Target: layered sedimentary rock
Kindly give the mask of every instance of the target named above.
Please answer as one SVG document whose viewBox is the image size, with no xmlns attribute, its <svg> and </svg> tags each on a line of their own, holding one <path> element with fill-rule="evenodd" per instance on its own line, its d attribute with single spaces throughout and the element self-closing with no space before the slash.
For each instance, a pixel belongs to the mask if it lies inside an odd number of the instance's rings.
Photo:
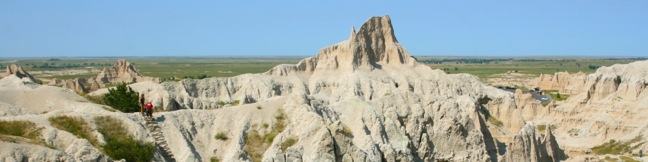
<svg viewBox="0 0 648 162">
<path fill-rule="evenodd" d="M 156 78 L 144 76 L 140 74 L 136 67 L 132 64 L 123 59 L 121 59 L 116 61 L 112 67 L 105 67 L 97 76 L 90 78 L 77 78 L 65 80 L 54 80 L 48 84 L 51 85 L 60 86 L 71 89 L 78 93 L 82 94 L 94 91 L 102 88 L 109 84 L 122 83 L 150 82 L 156 82 L 160 81 Z"/>
<path fill-rule="evenodd" d="M 131 83 L 147 81 L 158 81 L 154 78 L 142 76 L 139 72 L 135 67 L 135 66 L 123 59 L 117 60 L 112 67 L 106 67 L 93 79 L 97 82 L 102 84 L 119 83 L 123 82 L 126 83 Z"/>
<path fill-rule="evenodd" d="M 490 112 L 504 122 L 505 127 L 518 127 L 505 122 L 519 118 L 524 121 L 530 121 L 544 125 L 552 125 L 557 128 L 553 132 L 557 140 L 562 142 L 559 144 L 569 152 L 574 152 L 574 158 L 581 159 L 593 148 L 611 140 L 621 141 L 625 142 L 630 141 L 631 149 L 621 154 L 636 155 L 648 149 L 648 145 L 645 144 L 648 139 L 647 123 L 648 97 L 647 87 L 648 83 L 648 61 L 638 61 L 632 63 L 615 65 L 599 68 L 596 72 L 587 75 L 579 74 L 558 73 L 550 77 L 543 76 L 540 80 L 546 80 L 544 89 L 552 89 L 571 94 L 567 100 L 559 102 L 553 102 L 547 105 L 541 105 L 532 99 L 529 94 L 516 93 L 516 99 L 517 109 L 490 109 Z M 604 159 L 604 155 L 589 154 L 589 159 Z M 520 117 L 511 114 L 520 111 Z"/>
<path fill-rule="evenodd" d="M 546 162 L 551 161 L 556 162 L 567 159 L 566 158 L 562 151 L 558 146 L 552 133 L 550 128 L 547 128 L 545 134 L 541 134 L 536 132 L 535 126 L 531 124 L 527 124 L 522 128 L 518 134 L 514 136 L 513 140 L 507 147 L 508 151 L 505 157 L 505 161 L 516 162 L 516 161 L 539 162 Z"/>
<path fill-rule="evenodd" d="M 532 81 L 532 85 L 541 89 L 546 90 L 556 90 L 561 93 L 572 94 L 576 94 L 582 91 L 583 87 L 585 84 L 585 79 L 588 75 L 582 72 L 569 74 L 568 72 L 560 72 L 552 74 L 541 74 L 539 77 Z"/>
</svg>

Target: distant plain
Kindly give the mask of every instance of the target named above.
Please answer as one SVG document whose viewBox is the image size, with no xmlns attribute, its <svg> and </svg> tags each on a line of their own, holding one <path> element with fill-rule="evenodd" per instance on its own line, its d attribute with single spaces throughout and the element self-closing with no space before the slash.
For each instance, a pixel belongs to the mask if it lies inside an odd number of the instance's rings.
<svg viewBox="0 0 648 162">
<path fill-rule="evenodd" d="M 551 74 L 562 71 L 591 73 L 601 66 L 607 66 L 615 64 L 623 64 L 648 58 L 516 58 L 512 57 L 490 58 L 421 56 L 417 58 L 419 62 L 427 64 L 431 67 L 443 70 L 449 73 L 468 73 L 484 79 L 499 76 L 495 74 L 512 72 L 536 76 L 540 74 Z M 185 78 L 229 77 L 247 73 L 262 73 L 279 64 L 294 64 L 304 57 L 293 57 L 123 57 L 136 66 L 143 75 L 162 78 L 162 80 L 179 80 Z M 3 70 L 8 64 L 15 63 L 21 65 L 27 70 L 34 73 L 37 77 L 47 79 L 66 79 L 95 76 L 104 67 L 110 67 L 119 57 L 101 57 L 97 58 L 0 58 L 0 66 Z"/>
</svg>

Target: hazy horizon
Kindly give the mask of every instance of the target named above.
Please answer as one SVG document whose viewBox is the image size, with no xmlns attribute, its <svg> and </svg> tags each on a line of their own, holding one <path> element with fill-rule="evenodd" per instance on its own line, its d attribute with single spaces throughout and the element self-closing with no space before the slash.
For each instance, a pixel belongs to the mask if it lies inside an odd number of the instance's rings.
<svg viewBox="0 0 648 162">
<path fill-rule="evenodd" d="M 593 1 L 579 0 L 566 2 L 557 0 L 537 2 L 503 1 L 496 3 L 474 1 L 470 2 L 437 1 L 431 2 L 331 1 L 312 2 L 290 1 L 213 2 L 209 1 L 118 1 L 96 2 L 65 0 L 67 1 L 19 1 L 10 0 L 0 2 L 0 58 L 25 57 L 130 57 L 152 56 L 159 57 L 177 56 L 200 57 L 275 57 L 294 56 L 298 57 L 315 55 L 320 49 L 346 39 L 353 25 L 357 28 L 366 20 L 372 16 L 390 15 L 398 41 L 414 56 L 491 57 L 648 57 L 648 22 L 644 20 L 648 12 L 648 1 Z"/>
</svg>

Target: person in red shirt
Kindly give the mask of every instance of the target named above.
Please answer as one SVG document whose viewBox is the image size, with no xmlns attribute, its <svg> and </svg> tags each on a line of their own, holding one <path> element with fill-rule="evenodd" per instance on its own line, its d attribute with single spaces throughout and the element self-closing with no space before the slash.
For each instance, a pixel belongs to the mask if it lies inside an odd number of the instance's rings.
<svg viewBox="0 0 648 162">
<path fill-rule="evenodd" d="M 154 107 L 152 103 L 150 102 L 146 102 L 148 103 L 144 104 L 145 114 L 150 117 L 152 118 L 153 108 Z"/>
</svg>

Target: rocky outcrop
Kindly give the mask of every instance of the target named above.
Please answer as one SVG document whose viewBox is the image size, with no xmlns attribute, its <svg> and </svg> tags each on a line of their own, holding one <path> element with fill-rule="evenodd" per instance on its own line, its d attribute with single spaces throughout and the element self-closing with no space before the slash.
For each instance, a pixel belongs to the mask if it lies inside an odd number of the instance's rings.
<svg viewBox="0 0 648 162">
<path fill-rule="evenodd" d="M 546 90 L 556 90 L 561 93 L 572 94 L 576 94 L 581 92 L 585 83 L 586 74 L 582 72 L 569 74 L 568 72 L 560 72 L 552 74 L 541 74 L 539 77 L 532 81 L 532 85 L 541 89 Z"/>
<path fill-rule="evenodd" d="M 37 81 L 33 76 L 23 69 L 20 65 L 14 64 L 10 64 L 10 65 L 6 67 L 6 76 L 13 75 L 17 76 L 19 78 L 23 79 L 27 81 L 35 82 Z"/>
<path fill-rule="evenodd" d="M 569 152 L 573 152 L 576 159 L 582 158 L 590 149 L 611 140 L 622 141 L 635 141 L 627 154 L 641 152 L 647 148 L 648 134 L 646 120 L 648 116 L 646 110 L 648 110 L 648 92 L 646 92 L 646 86 L 648 82 L 648 61 L 639 61 L 628 64 L 621 64 L 598 68 L 596 72 L 583 76 L 563 73 L 555 74 L 553 78 L 551 87 L 562 92 L 571 94 L 567 100 L 559 102 L 553 102 L 545 106 L 538 105 L 528 94 L 516 93 L 516 109 L 489 109 L 493 114 L 503 121 L 509 121 L 518 118 L 510 113 L 520 112 L 523 121 L 553 125 L 558 127 L 551 132 L 556 136 L 549 138 L 557 141 L 549 143 L 558 143 Z M 600 155 L 588 155 L 597 158 L 604 158 Z M 505 127 L 516 127 L 505 122 Z M 547 148 L 556 146 L 545 145 Z"/>
<path fill-rule="evenodd" d="M 510 162 L 522 161 L 533 162 L 541 162 L 550 161 L 557 162 L 566 159 L 566 158 L 563 152 L 558 146 L 552 133 L 550 128 L 547 128 L 546 133 L 542 135 L 536 132 L 534 124 L 527 124 L 522 128 L 518 134 L 513 137 L 513 142 L 508 145 L 508 151 L 505 157 L 505 161 Z"/>
<path fill-rule="evenodd" d="M 134 65 L 130 63 L 123 59 L 119 59 L 112 67 L 107 67 L 102 70 L 97 76 L 90 78 L 77 78 L 65 80 L 54 80 L 48 84 L 51 85 L 60 86 L 71 89 L 78 93 L 83 94 L 87 93 L 103 88 L 107 85 L 118 83 L 154 82 L 160 81 L 157 78 L 142 76 Z"/>
<path fill-rule="evenodd" d="M 389 16 L 372 17 L 357 31 L 353 28 L 348 39 L 346 40 L 321 50 L 317 56 L 307 58 L 301 61 L 296 65 L 284 65 L 273 68 L 268 73 L 280 75 L 284 75 L 290 71 L 302 71 L 307 72 L 335 70 L 336 72 L 351 71 L 362 69 L 379 69 L 383 66 L 390 65 L 415 64 L 416 60 L 398 43 L 393 30 L 391 20 Z"/>
<path fill-rule="evenodd" d="M 648 70 L 645 70 L 648 65 L 648 61 L 640 61 L 627 64 L 619 64 L 608 67 L 600 67 L 595 73 L 588 76 L 586 82 L 585 80 L 584 88 L 587 94 L 583 101 L 596 100 L 600 100 L 610 96 L 618 97 L 630 100 L 636 100 L 646 96 L 646 89 L 648 89 Z"/>
<path fill-rule="evenodd" d="M 106 67 L 93 79 L 97 82 L 102 84 L 119 83 L 123 82 L 126 83 L 132 83 L 146 81 L 157 81 L 155 78 L 147 77 L 141 75 L 134 65 L 130 63 L 123 59 L 118 59 L 112 67 Z"/>
</svg>

